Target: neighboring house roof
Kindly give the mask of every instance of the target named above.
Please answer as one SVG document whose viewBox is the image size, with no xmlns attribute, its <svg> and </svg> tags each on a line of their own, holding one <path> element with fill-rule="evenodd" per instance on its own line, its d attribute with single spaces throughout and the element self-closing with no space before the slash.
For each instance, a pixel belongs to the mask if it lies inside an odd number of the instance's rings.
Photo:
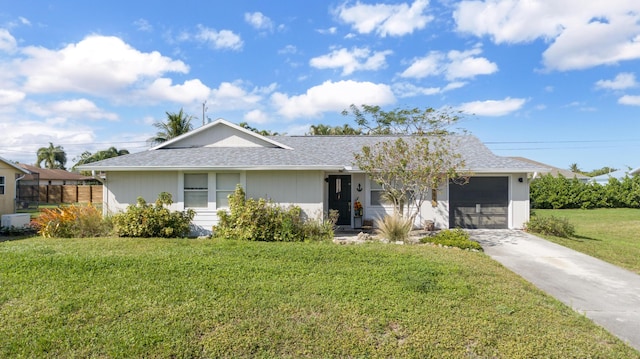
<svg viewBox="0 0 640 359">
<path fill-rule="evenodd" d="M 394 140 L 399 136 L 263 136 L 221 119 L 219 119 L 198 129 L 177 137 L 147 151 L 112 158 L 80 166 L 80 170 L 121 171 L 188 170 L 208 169 L 281 170 L 289 169 L 353 170 L 354 154 L 364 146 L 370 146 L 383 141 Z M 481 142 L 475 136 L 453 136 L 452 141 L 465 160 L 468 170 L 479 173 L 535 172 L 545 168 L 511 158 L 496 156 Z"/>
<path fill-rule="evenodd" d="M 1 157 L 0 158 L 0 162 L 3 162 L 21 172 L 27 174 L 29 173 L 29 171 L 10 161 Z"/>
<path fill-rule="evenodd" d="M 592 177 L 591 180 L 596 183 L 604 184 L 608 183 L 610 178 L 615 178 L 622 181 L 626 177 L 630 177 L 636 175 L 640 175 L 640 168 L 635 169 L 631 169 L 614 171 L 609 173 L 597 176 Z"/>
<path fill-rule="evenodd" d="M 28 171 L 32 173 L 39 173 L 39 180 L 44 181 L 54 180 L 67 181 L 82 181 L 94 179 L 92 177 L 86 176 L 60 169 L 53 169 L 41 168 L 36 166 L 24 164 L 19 164 L 19 166 Z"/>
<path fill-rule="evenodd" d="M 520 161 L 527 162 L 533 165 L 543 167 L 547 167 L 548 170 L 539 172 L 538 175 L 543 175 L 550 174 L 554 177 L 558 177 L 558 175 L 562 175 L 563 177 L 571 179 L 576 178 L 579 180 L 586 181 L 590 179 L 591 177 L 578 173 L 573 172 L 569 170 L 556 167 L 526 158 L 522 157 L 510 157 L 516 159 Z"/>
</svg>

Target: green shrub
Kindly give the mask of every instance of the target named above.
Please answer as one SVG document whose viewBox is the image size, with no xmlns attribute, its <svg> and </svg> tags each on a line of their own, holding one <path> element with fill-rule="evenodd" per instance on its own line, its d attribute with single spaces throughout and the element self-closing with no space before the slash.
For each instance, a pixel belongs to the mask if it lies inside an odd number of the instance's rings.
<svg viewBox="0 0 640 359">
<path fill-rule="evenodd" d="M 560 218 L 552 216 L 531 216 L 530 221 L 525 224 L 525 230 L 529 232 L 566 238 L 571 237 L 575 235 L 575 227 L 565 218 Z"/>
<path fill-rule="evenodd" d="M 170 206 L 172 203 L 171 193 L 163 192 L 159 194 L 155 204 L 147 204 L 143 198 L 139 197 L 137 200 L 137 204 L 128 206 L 125 212 L 119 213 L 112 217 L 112 221 L 117 235 L 121 237 L 160 237 L 167 238 L 184 237 L 189 235 L 191 229 L 190 224 L 196 213 L 190 209 L 184 212 L 176 211 L 171 212 L 166 206 Z"/>
<path fill-rule="evenodd" d="M 581 181 L 575 178 L 569 179 L 560 175 L 556 177 L 548 174 L 531 181 L 530 188 L 531 207 L 537 209 L 569 209 L 580 208 L 584 209 L 601 208 L 640 208 L 640 175 L 628 176 L 620 180 L 612 177 L 606 185 Z"/>
<path fill-rule="evenodd" d="M 47 238 L 72 238 L 93 237 L 105 235 L 109 233 L 111 228 L 109 222 L 105 221 L 100 212 L 93 205 L 71 205 L 52 208 L 42 210 L 39 216 L 33 220 L 34 227 L 37 228 L 39 234 Z"/>
<path fill-rule="evenodd" d="M 301 208 L 297 206 L 292 206 L 284 208 L 264 199 L 247 199 L 243 188 L 238 185 L 234 193 L 229 196 L 229 211 L 223 210 L 218 211 L 219 222 L 213 229 L 214 235 L 218 237 L 254 241 L 280 241 L 285 242 L 328 239 L 333 237 L 333 223 L 327 220 L 317 221 L 312 220 L 304 221 Z"/>
<path fill-rule="evenodd" d="M 434 236 L 428 236 L 420 239 L 420 243 L 432 243 L 441 245 L 446 246 L 455 247 L 463 249 L 471 249 L 478 250 L 482 251 L 480 244 L 474 241 L 470 240 L 470 235 L 465 231 L 461 229 L 457 228 L 458 229 L 449 229 L 443 230 L 439 232 Z"/>
<path fill-rule="evenodd" d="M 377 227 L 377 234 L 378 236 L 393 242 L 397 241 L 401 241 L 405 242 L 409 239 L 409 235 L 413 227 L 413 222 L 411 219 L 405 218 L 399 215 L 394 215 L 390 216 L 386 216 L 375 220 L 375 227 Z"/>
</svg>

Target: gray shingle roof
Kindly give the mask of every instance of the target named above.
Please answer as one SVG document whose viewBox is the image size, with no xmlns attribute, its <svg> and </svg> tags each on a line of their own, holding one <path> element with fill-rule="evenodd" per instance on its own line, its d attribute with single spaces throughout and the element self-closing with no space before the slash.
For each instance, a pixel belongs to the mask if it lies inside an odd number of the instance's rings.
<svg viewBox="0 0 640 359">
<path fill-rule="evenodd" d="M 335 170 L 353 166 L 354 154 L 364 146 L 370 146 L 382 141 L 396 140 L 398 136 L 271 136 L 270 139 L 292 148 L 288 149 L 269 147 L 202 147 L 165 149 L 161 148 L 108 159 L 82 166 L 81 170 L 96 170 L 111 171 L 115 170 L 196 169 L 220 169 L 224 168 L 235 169 L 320 169 Z M 541 170 L 528 163 L 511 158 L 496 156 L 474 136 L 456 136 L 454 140 L 459 144 L 458 149 L 462 154 L 469 169 L 476 172 L 532 172 Z"/>
<path fill-rule="evenodd" d="M 365 146 L 372 146 L 379 142 L 396 140 L 399 136 L 276 136 L 264 137 L 221 119 L 214 122 L 146 151 L 108 159 L 78 167 L 82 170 L 119 171 L 213 169 L 243 169 L 248 170 L 291 169 L 311 169 L 334 170 L 349 169 L 354 167 L 354 155 Z M 475 136 L 452 136 L 452 142 L 465 161 L 468 169 L 474 172 L 533 172 L 541 170 L 528 163 L 507 157 L 496 156 L 482 143 Z M 222 126 L 246 138 L 253 136 L 257 141 L 245 141 L 232 147 L 223 147 L 216 128 Z M 210 137 L 213 147 L 202 147 L 201 143 L 206 143 Z M 199 140 L 195 142 L 191 141 L 192 136 L 198 136 Z M 411 140 L 410 136 L 403 137 Z"/>
</svg>

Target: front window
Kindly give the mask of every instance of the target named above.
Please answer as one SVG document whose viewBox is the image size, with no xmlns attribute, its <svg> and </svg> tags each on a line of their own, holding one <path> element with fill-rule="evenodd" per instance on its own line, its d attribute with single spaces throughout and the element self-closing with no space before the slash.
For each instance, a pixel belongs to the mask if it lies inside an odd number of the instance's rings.
<svg viewBox="0 0 640 359">
<path fill-rule="evenodd" d="M 4 195 L 5 193 L 5 178 L 4 176 L 0 176 L 0 195 Z"/>
<path fill-rule="evenodd" d="M 208 175 L 206 174 L 184 174 L 184 199 L 185 207 L 190 208 L 204 208 L 208 207 Z"/>
<path fill-rule="evenodd" d="M 216 208 L 228 208 L 229 206 L 228 196 L 232 194 L 235 190 L 238 183 L 240 183 L 240 173 L 216 173 Z"/>
<path fill-rule="evenodd" d="M 374 181 L 370 181 L 370 197 L 371 205 L 376 206 L 382 206 L 385 204 L 383 195 L 384 191 L 382 185 L 381 185 Z"/>
</svg>

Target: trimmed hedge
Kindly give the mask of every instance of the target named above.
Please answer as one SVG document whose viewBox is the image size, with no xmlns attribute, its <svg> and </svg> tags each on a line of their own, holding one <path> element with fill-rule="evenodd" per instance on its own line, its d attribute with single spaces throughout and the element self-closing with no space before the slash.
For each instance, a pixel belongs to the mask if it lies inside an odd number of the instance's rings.
<svg viewBox="0 0 640 359">
<path fill-rule="evenodd" d="M 569 179 L 562 176 L 554 177 L 549 174 L 531 181 L 530 188 L 531 207 L 535 209 L 572 209 L 611 208 L 640 208 L 640 176 L 626 177 L 621 181 L 612 177 L 605 186 L 595 183 L 585 183 L 575 179 Z"/>
<path fill-rule="evenodd" d="M 575 234 L 575 227 L 565 218 L 560 218 L 553 216 L 540 216 L 532 215 L 530 221 L 525 224 L 525 230 L 528 232 L 538 233 L 540 234 L 566 238 L 573 237 Z"/>
</svg>

